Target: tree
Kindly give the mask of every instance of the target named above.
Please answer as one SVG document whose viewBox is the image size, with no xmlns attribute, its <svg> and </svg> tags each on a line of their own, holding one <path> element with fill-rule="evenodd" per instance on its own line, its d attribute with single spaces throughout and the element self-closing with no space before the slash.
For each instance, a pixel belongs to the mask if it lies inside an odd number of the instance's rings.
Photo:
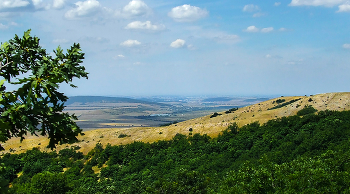
<svg viewBox="0 0 350 194">
<path fill-rule="evenodd" d="M 75 124 L 76 116 L 63 112 L 65 103 L 68 97 L 58 91 L 60 84 L 65 83 L 70 84 L 71 87 L 77 87 L 71 83 L 74 78 L 88 78 L 85 67 L 80 65 L 83 61 L 85 54 L 81 52 L 80 45 L 74 43 L 65 54 L 59 46 L 54 52 L 54 54 L 47 53 L 39 44 L 39 38 L 30 35 L 31 30 L 27 30 L 21 38 L 17 36 L 7 42 L 3 43 L 0 48 L 0 75 L 3 79 L 0 82 L 0 142 L 5 142 L 12 137 L 21 137 L 21 142 L 28 133 L 35 135 L 39 134 L 43 136 L 47 135 L 50 141 L 48 147 L 53 148 L 59 143 L 73 142 L 77 140 L 76 135 L 82 134 L 82 130 Z M 5 86 L 7 84 L 17 87 L 17 89 L 12 91 L 7 91 Z M 0 150 L 4 149 L 0 143 Z"/>
</svg>

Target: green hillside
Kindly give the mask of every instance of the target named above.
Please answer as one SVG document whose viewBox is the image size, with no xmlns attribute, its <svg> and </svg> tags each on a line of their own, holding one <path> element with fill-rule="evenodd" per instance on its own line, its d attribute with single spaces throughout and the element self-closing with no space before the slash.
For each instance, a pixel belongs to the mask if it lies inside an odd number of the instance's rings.
<svg viewBox="0 0 350 194">
<path fill-rule="evenodd" d="M 256 122 L 240 127 L 235 124 L 231 125 L 216 138 L 198 134 L 176 135 L 172 140 L 151 143 L 135 142 L 127 145 L 103 146 L 99 144 L 85 156 L 79 151 L 79 147 L 74 147 L 57 152 L 41 152 L 37 148 L 20 154 L 6 154 L 1 158 L 0 163 L 4 163 L 6 168 L 1 177 L 1 184 L 7 181 L 11 184 L 10 193 L 346 193 L 350 192 L 350 178 L 349 174 L 350 166 L 350 111 L 320 111 L 316 113 L 309 107 L 305 107 L 294 116 L 284 117 L 268 121 L 261 125 Z"/>
</svg>

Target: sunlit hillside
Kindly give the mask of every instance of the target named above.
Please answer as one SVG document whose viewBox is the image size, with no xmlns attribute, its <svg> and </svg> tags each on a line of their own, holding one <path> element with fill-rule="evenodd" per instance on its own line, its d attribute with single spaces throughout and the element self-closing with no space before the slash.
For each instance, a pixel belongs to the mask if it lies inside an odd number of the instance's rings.
<svg viewBox="0 0 350 194">
<path fill-rule="evenodd" d="M 58 145 L 57 150 L 65 149 L 66 147 L 77 146 L 81 147 L 80 151 L 85 154 L 95 147 L 96 143 L 116 145 L 127 144 L 135 141 L 152 142 L 159 140 L 168 140 L 172 138 L 178 133 L 189 135 L 197 133 L 206 134 L 213 137 L 217 136 L 221 132 L 233 123 L 237 123 L 239 127 L 256 121 L 262 124 L 269 120 L 287 116 L 294 115 L 306 106 L 311 106 L 318 110 L 350 110 L 350 93 L 328 93 L 309 96 L 280 97 L 249 106 L 241 108 L 232 112 L 221 112 L 190 120 L 163 127 L 142 128 L 119 128 L 99 129 L 85 132 L 85 136 L 78 136 L 79 143 Z M 28 136 L 21 144 L 19 138 L 13 138 L 4 144 L 6 151 L 2 152 L 13 152 L 18 153 L 34 147 L 38 147 L 42 150 L 50 151 L 46 147 L 48 144 L 48 139 L 44 137 Z"/>
</svg>

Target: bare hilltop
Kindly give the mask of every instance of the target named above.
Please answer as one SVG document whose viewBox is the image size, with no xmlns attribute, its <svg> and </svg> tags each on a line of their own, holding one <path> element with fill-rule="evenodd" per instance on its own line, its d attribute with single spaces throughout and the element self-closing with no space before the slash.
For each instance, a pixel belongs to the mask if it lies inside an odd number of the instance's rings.
<svg viewBox="0 0 350 194">
<path fill-rule="evenodd" d="M 116 128 L 98 129 L 84 132 L 85 136 L 78 136 L 79 142 L 72 144 L 68 144 L 58 145 L 56 149 L 60 150 L 68 147 L 79 146 L 79 151 L 87 154 L 98 142 L 105 146 L 106 144 L 116 145 L 121 145 L 131 143 L 135 141 L 150 142 L 154 142 L 160 140 L 170 140 L 178 133 L 186 135 L 191 135 L 197 133 L 206 134 L 212 137 L 216 137 L 231 124 L 236 123 L 239 127 L 254 122 L 258 122 L 262 124 L 272 119 L 295 115 L 304 107 L 311 106 L 319 111 L 330 110 L 335 110 L 339 111 L 350 110 L 350 92 L 344 92 L 342 93 L 328 93 L 309 96 L 300 96 L 280 97 L 237 109 L 224 111 L 174 124 L 162 127 L 146 127 L 124 128 Z M 2 145 L 7 149 L 0 154 L 8 152 L 20 153 L 37 146 L 41 151 L 51 151 L 47 149 L 48 141 L 47 137 L 27 136 L 21 144 L 19 138 L 13 138 Z"/>
</svg>

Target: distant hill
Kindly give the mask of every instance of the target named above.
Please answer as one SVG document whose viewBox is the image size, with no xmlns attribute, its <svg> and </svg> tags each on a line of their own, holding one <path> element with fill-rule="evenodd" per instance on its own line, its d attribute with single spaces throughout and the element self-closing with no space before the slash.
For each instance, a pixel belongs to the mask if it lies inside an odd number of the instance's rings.
<svg viewBox="0 0 350 194">
<path fill-rule="evenodd" d="M 123 97 L 114 97 L 96 96 L 71 96 L 73 97 L 69 97 L 69 98 L 65 104 L 67 105 L 71 105 L 75 103 L 79 103 L 83 104 L 90 103 L 138 103 L 155 105 L 166 106 L 170 106 L 170 105 L 162 103 L 154 102 L 129 98 Z"/>
<path fill-rule="evenodd" d="M 234 99 L 235 98 L 227 97 L 215 97 L 211 98 L 208 98 L 203 100 L 203 102 L 212 102 L 225 101 L 223 102 L 227 101 L 230 101 Z"/>
</svg>

